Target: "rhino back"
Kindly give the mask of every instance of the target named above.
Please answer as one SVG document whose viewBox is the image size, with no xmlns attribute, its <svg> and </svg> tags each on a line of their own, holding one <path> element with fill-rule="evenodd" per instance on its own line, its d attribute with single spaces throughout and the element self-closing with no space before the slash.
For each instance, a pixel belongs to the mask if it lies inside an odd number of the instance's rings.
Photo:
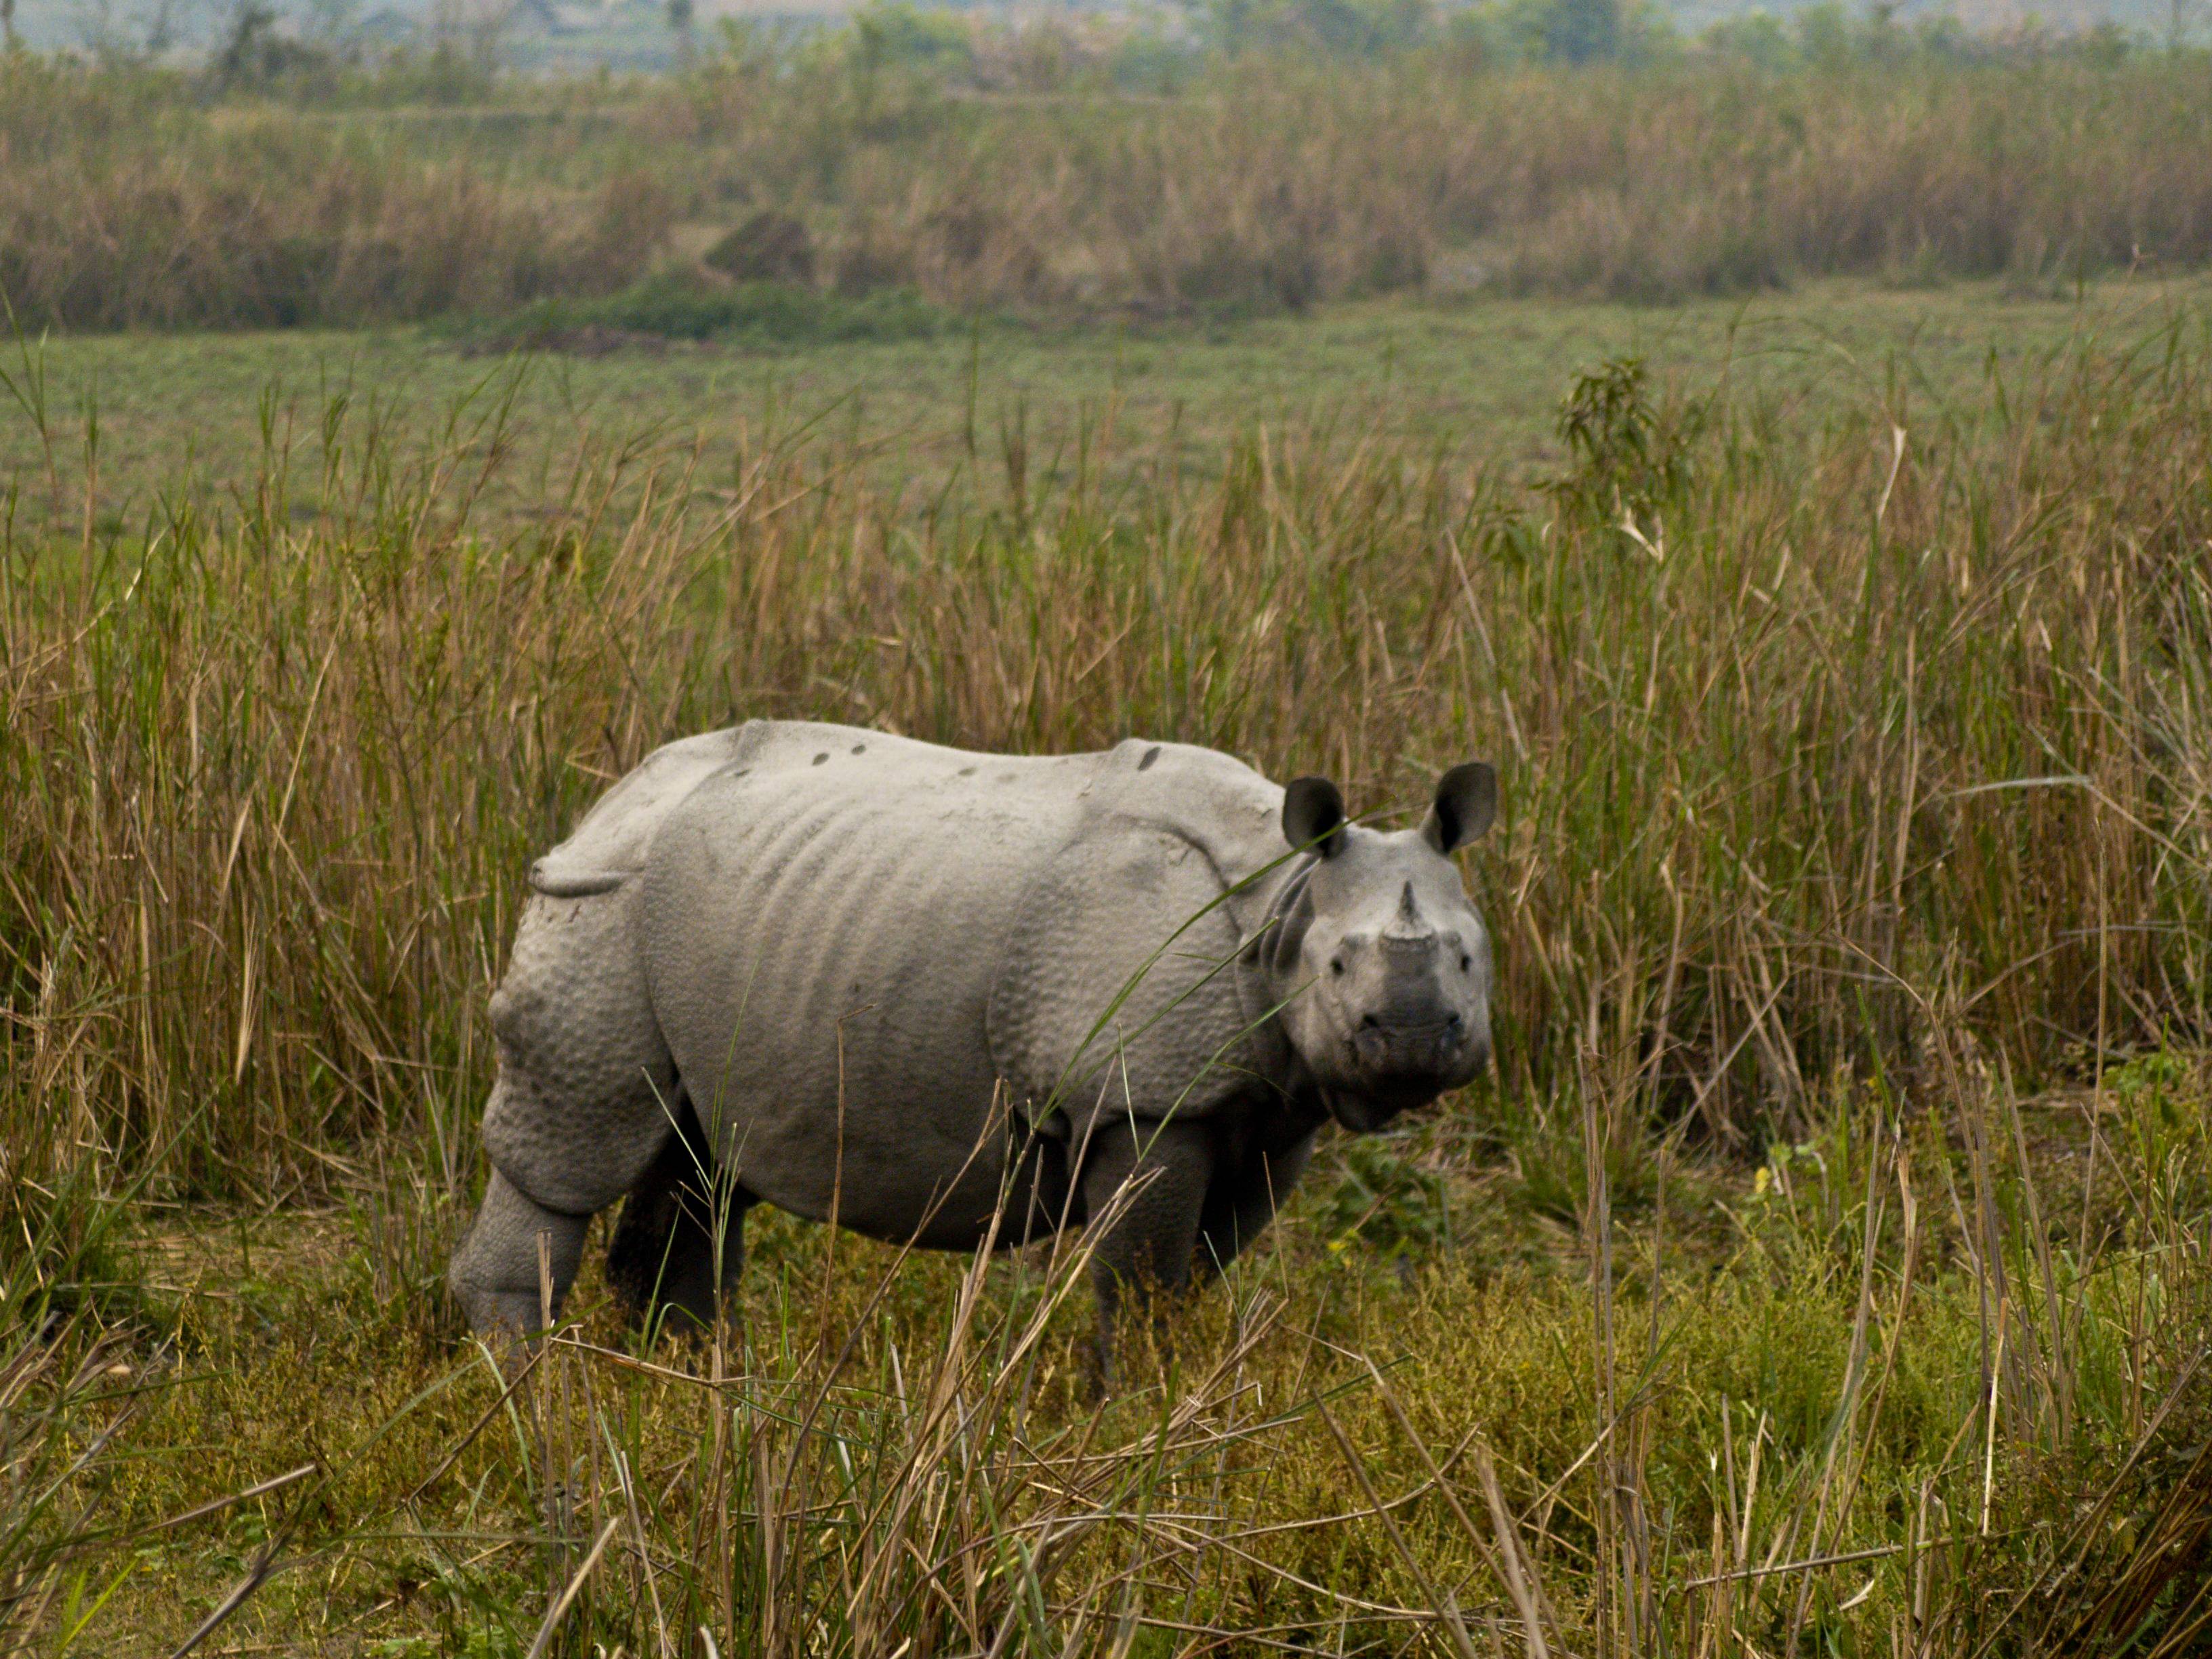
<svg viewBox="0 0 2212 1659">
<path fill-rule="evenodd" d="M 834 725 L 754 722 L 733 755 L 668 811 L 647 860 L 639 929 L 654 1012 L 696 1109 L 749 1189 L 781 1206 L 902 1240 L 937 1206 L 927 1243 L 965 1243 L 996 1201 L 1008 1143 L 994 1109 L 1071 1134 L 1111 1095 L 1146 1114 L 1214 1111 L 1276 1065 L 1232 961 L 1258 901 L 1232 889 L 1281 853 L 1279 789 L 1226 755 L 1133 739 L 1107 751 L 1054 757 L 991 757 Z"/>
<path fill-rule="evenodd" d="M 653 1009 L 696 1109 L 750 1190 L 799 1214 L 838 1218 L 861 1231 L 905 1238 L 965 1168 L 935 1231 L 951 1238 L 990 1212 L 1003 1169 L 1002 1137 L 983 1142 L 998 1079 L 986 1031 L 986 1008 L 1000 955 L 1030 883 L 1066 839 L 1095 757 L 1012 759 L 964 753 L 848 728 L 796 724 L 770 726 L 672 810 L 656 838 L 644 878 L 641 934 Z"/>
</svg>

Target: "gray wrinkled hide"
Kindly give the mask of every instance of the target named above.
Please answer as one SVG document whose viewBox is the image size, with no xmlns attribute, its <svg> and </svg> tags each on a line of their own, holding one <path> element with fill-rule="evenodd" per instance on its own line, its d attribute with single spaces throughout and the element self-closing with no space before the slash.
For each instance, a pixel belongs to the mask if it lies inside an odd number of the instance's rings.
<svg viewBox="0 0 2212 1659">
<path fill-rule="evenodd" d="M 478 1329 L 537 1324 L 536 1230 L 552 1232 L 569 1279 L 582 1217 L 682 1173 L 671 1136 L 695 1114 L 703 1147 L 738 1195 L 890 1240 L 968 1249 L 982 1240 L 1004 1192 L 1016 1194 L 1013 1238 L 1095 1207 L 1106 1176 L 1146 1160 L 1158 1178 L 1127 1226 L 1158 1236 L 1109 1255 L 1108 1268 L 1176 1281 L 1194 1249 L 1224 1261 L 1265 1224 L 1328 1114 L 1364 1128 L 1461 1080 L 1487 1056 L 1487 944 L 1435 832 L 1340 831 L 1331 857 L 1295 856 L 1285 838 L 1283 789 L 1217 751 L 1133 740 L 1104 753 L 1032 759 L 969 753 L 847 726 L 764 720 L 666 745 L 624 780 L 537 866 L 507 973 L 491 1005 L 500 1066 L 482 1137 L 495 1172 L 483 1218 L 456 1260 L 453 1281 Z M 1365 1008 L 1378 996 L 1414 1011 L 1403 1041 Z M 1363 1065 L 1401 1066 L 1417 1049 L 1425 1071 L 1366 1085 Z M 1345 953 L 1364 944 L 1374 964 L 1346 973 Z"/>
</svg>

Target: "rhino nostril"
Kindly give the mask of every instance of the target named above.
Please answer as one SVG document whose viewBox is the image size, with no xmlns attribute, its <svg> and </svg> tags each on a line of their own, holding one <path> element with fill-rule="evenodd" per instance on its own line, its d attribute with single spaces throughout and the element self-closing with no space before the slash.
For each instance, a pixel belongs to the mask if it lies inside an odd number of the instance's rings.
<svg viewBox="0 0 2212 1659">
<path fill-rule="evenodd" d="M 1363 1016 L 1361 1021 L 1362 1029 L 1378 1029 L 1381 1024 L 1379 1019 L 1374 1013 L 1369 1013 Z"/>
</svg>

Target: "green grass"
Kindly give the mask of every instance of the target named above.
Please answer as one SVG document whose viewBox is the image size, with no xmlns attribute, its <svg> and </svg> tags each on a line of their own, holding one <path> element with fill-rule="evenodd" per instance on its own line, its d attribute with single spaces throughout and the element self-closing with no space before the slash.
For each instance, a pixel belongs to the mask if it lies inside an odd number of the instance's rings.
<svg viewBox="0 0 2212 1659">
<path fill-rule="evenodd" d="M 1935 1652 L 1967 1651 L 2016 1585 L 2060 1564 L 2158 1586 L 2149 1630 L 2171 1636 L 2203 1545 L 2162 1563 L 2163 1506 L 2205 1504 L 2184 1466 L 2206 1422 L 2200 1397 L 2175 1389 L 2212 1306 L 2154 1210 L 2067 1188 L 2091 1136 L 2087 1095 L 2039 1103 L 2027 1114 L 2027 1156 L 1976 1176 L 1967 1153 L 1923 1135 L 1896 1154 L 1848 1114 L 1819 1146 L 1747 1175 L 1674 1160 L 1667 1196 L 1610 1231 L 1616 1294 L 1593 1296 L 1583 1241 L 1516 1200 L 1511 1172 L 1442 1125 L 1380 1154 L 1421 1170 L 1451 1226 L 1406 1255 L 1375 1246 L 1375 1150 L 1332 1146 L 1264 1253 L 1182 1322 L 1178 1367 L 1094 1417 L 1081 1397 L 1084 1310 L 1051 1320 L 1018 1403 L 992 1367 L 1056 1277 L 1034 1254 L 985 1274 L 963 1392 L 990 1426 L 985 1444 L 945 1457 L 939 1477 L 973 1513 L 917 1544 L 957 1553 L 933 1570 L 959 1583 L 958 1548 L 1058 1510 L 1083 1473 L 1121 1467 L 1119 1500 L 1178 1518 L 1093 1523 L 1012 1651 L 1104 1650 L 1125 1608 L 1141 1610 L 1158 1652 L 1183 1651 L 1182 1625 L 1266 1631 L 1300 1649 L 1419 1647 L 1389 1608 L 1433 1609 L 1447 1585 L 1476 1630 L 1514 1629 L 1478 1469 L 1490 1457 L 1571 1650 L 1656 1651 L 1655 1621 L 1687 1650 L 1717 1617 L 1771 1654 L 1802 1620 L 1806 1650 L 1864 1651 L 1903 1628 L 1916 1594 L 1934 1608 L 1920 1628 Z M 623 1545 L 573 1619 L 606 1646 L 705 1620 L 726 1650 L 753 1650 L 765 1599 L 828 1614 L 820 1641 L 863 1652 L 836 1559 L 883 1525 L 963 1281 L 960 1261 L 894 1256 L 767 1213 L 753 1229 L 744 1330 L 722 1389 L 623 1366 L 624 1335 L 592 1273 L 573 1309 L 575 1338 L 503 1413 L 496 1372 L 458 1344 L 433 1248 L 459 1218 L 428 1188 L 389 1174 L 352 1183 L 345 1207 L 306 1212 L 151 1216 L 137 1238 L 143 1336 L 114 1342 L 143 1399 L 129 1425 L 137 1455 L 106 1475 L 100 1522 L 130 1533 L 312 1462 L 311 1477 L 210 1520 L 64 1559 L 63 1585 L 122 1583 L 78 1645 L 85 1651 L 167 1650 L 283 1538 L 288 1562 L 225 1632 L 292 1651 L 518 1654 L 603 1520 L 628 1515 L 618 1460 L 633 1468 L 660 1602 Z M 2071 1228 L 2084 1213 L 2127 1236 L 2051 1308 L 2034 1290 L 2033 1242 L 2013 1217 L 2004 1258 L 2023 1298 L 2011 1340 L 2072 1324 L 2066 1345 L 2007 1382 L 1995 1463 L 1981 1460 L 1985 1331 L 1959 1232 L 1927 1206 L 1915 1217 L 1919 1271 L 1905 1278 L 1901 1192 L 1928 1206 L 1948 1179 L 2010 1210 L 2033 1189 Z M 1589 1553 L 1607 1544 L 1594 1481 L 1569 1473 L 1611 1400 L 1627 1426 L 1598 1468 L 1627 1484 L 1629 1527 L 1658 1558 L 1624 1570 L 1603 1636 Z M 2203 1213 L 2204 1081 L 2193 1064 L 2166 1063 L 2158 1095 L 2196 1126 L 2152 1131 L 2201 1184 L 2177 1221 Z M 2122 1075 L 2105 1094 L 2110 1166 L 2141 1176 L 2129 1139 L 2162 1110 Z M 2094 1597 L 2077 1592 L 2033 1605 L 2020 1651 L 2063 1633 Z M 1395 1515 L 1411 1562 L 1372 1516 L 1334 1436 L 1341 1431 Z M 822 1430 L 779 1494 L 762 1477 L 793 1455 L 792 1422 L 818 1395 Z M 1691 1579 L 1836 1554 L 1843 1565 L 1696 1589 Z M 979 1605 L 1018 1617 L 1018 1561 L 982 1577 Z M 1186 1389 L 1192 1418 L 1152 1467 L 1141 1449 Z M 1257 1342 L 1227 1377 L 1205 1378 L 1242 1328 Z M 2073 1504 L 2111 1493 L 2108 1517 L 2082 1537 Z M 834 1383 L 817 1346 L 860 1338 Z M 672 1344 L 645 1357 L 680 1371 L 711 1362 Z M 1224 1541 L 1194 1559 L 1175 1549 L 1193 1531 Z M 770 1570 L 771 1526 L 787 1528 L 783 1569 Z M 1441 1493 L 1484 1517 L 1470 1534 Z M 714 1396 L 733 1406 L 717 1450 Z M 149 1342 L 178 1357 L 142 1370 Z M 960 1613 L 937 1626 L 957 1650 Z"/>
<path fill-rule="evenodd" d="M 2024 296 L 1996 283 L 1959 283 L 1932 292 L 1832 283 L 1796 293 L 1653 308 L 1560 301 L 1374 301 L 1324 308 L 1314 316 L 1198 325 L 954 326 L 896 340 L 692 343 L 591 355 L 526 354 L 507 425 L 524 453 L 559 467 L 591 446 L 616 448 L 648 432 L 722 453 L 799 434 L 866 435 L 866 465 L 878 476 L 934 489 L 981 453 L 994 469 L 1018 442 L 1038 469 L 1065 469 L 1079 447 L 1108 441 L 1131 464 L 1218 467 L 1230 437 L 1253 426 L 1370 434 L 1408 450 L 1540 469 L 1562 459 L 1553 418 L 1569 376 L 1592 362 L 1640 355 L 1665 382 L 1705 385 L 1721 378 L 1773 397 L 1794 425 L 1854 418 L 1893 395 L 1899 409 L 1940 422 L 1982 416 L 1994 373 L 2012 380 L 2087 343 L 2132 343 L 2173 318 L 2201 331 L 2212 288 L 2192 280 L 2100 282 L 2076 294 Z M 264 465 L 264 420 L 304 448 L 329 398 L 345 394 L 400 441 L 434 433 L 457 402 L 503 381 L 500 358 L 464 355 L 439 332 L 383 331 L 59 337 L 42 350 L 58 489 L 46 489 L 46 453 L 29 421 L 0 422 L 0 473 L 20 494 L 21 512 L 80 516 L 84 460 L 77 416 L 98 410 L 100 495 L 110 524 L 133 524 L 165 489 L 217 490 Z"/>
<path fill-rule="evenodd" d="M 1526 1653 L 1526 1620 L 1572 1655 L 2189 1652 L 2212 1576 L 2207 1017 L 2212 372 L 2197 287 L 2111 284 L 2076 302 L 1853 289 L 1659 312 L 1528 302 L 1329 307 L 1304 320 L 550 360 L 520 379 L 415 334 L 58 339 L 9 371 L 49 426 L 1 428 L 15 510 L 0 530 L 0 1230 L 30 1247 L 0 1256 L 0 1609 L 48 1651 L 167 1652 L 242 1583 L 214 1650 L 516 1655 L 612 1522 L 553 1650 L 745 1653 L 1184 1652 L 1438 1652 Z M 438 1278 L 482 1175 L 473 1128 L 492 1065 L 484 1013 L 530 859 L 656 741 L 754 713 L 850 718 L 977 746 L 1068 750 L 1142 731 L 1340 777 L 1357 806 L 1412 800 L 1443 759 L 1498 758 L 1504 817 L 1468 866 L 1498 939 L 1499 1067 L 1403 1138 L 1328 1145 L 1267 1244 L 1196 1307 L 1103 1411 L 1080 1390 L 1086 1304 L 1067 1259 L 915 1260 L 768 1214 L 754 1224 L 742 1329 L 710 1353 L 629 1346 L 591 1268 L 568 1336 L 514 1394 L 462 1339 Z M 81 392 L 100 387 L 88 480 Z"/>
</svg>

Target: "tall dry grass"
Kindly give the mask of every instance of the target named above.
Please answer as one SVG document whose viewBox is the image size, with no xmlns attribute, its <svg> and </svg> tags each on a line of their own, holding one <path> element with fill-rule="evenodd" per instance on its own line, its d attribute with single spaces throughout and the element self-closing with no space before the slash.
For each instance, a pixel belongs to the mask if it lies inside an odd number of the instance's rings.
<svg viewBox="0 0 2212 1659">
<path fill-rule="evenodd" d="M 946 303 L 1182 307 L 1200 303 L 1285 303 L 1417 287 L 1427 282 L 1642 299 L 1752 289 L 1820 273 L 2047 276 L 2152 262 L 2192 265 L 2212 253 L 2212 198 L 2203 182 L 2212 142 L 2195 60 L 2100 66 L 2066 59 L 1972 66 L 1934 60 L 1773 75 L 1723 61 L 1657 69 L 1474 72 L 1419 58 L 1379 64 L 1267 61 L 1226 67 L 1175 100 L 1134 102 L 1073 95 L 1038 101 L 952 103 L 896 82 L 839 86 L 784 120 L 784 91 L 741 59 L 702 74 L 690 97 L 660 99 L 640 118 L 706 159 L 692 213 L 763 204 L 817 222 L 833 257 L 894 271 Z"/>
<path fill-rule="evenodd" d="M 263 477 L 228 503 L 176 500 L 128 539 L 96 538 L 96 502 L 58 504 L 82 545 L 11 530 L 3 588 L 8 984 L 34 1096 L 95 1042 L 105 1060 L 76 1120 L 13 1152 L 33 1174 L 95 1148 L 120 1171 L 162 1148 L 161 1179 L 179 1192 L 263 1190 L 313 1175 L 318 1147 L 433 1115 L 452 1163 L 487 1059 L 476 999 L 509 933 L 520 870 L 599 789 L 668 737 L 757 714 L 844 719 L 986 748 L 1073 750 L 1151 732 L 1250 755 L 1272 774 L 1326 770 L 1362 803 L 1405 802 L 1455 757 L 1492 755 L 1507 781 L 1504 831 L 1476 873 L 1497 926 L 1504 1073 L 1518 1089 L 1553 1087 L 1576 1044 L 1604 1043 L 1663 1103 L 1730 1142 L 1788 1121 L 1838 1072 L 1908 1091 L 1929 1075 L 1929 1032 L 1955 1025 L 2026 1079 L 2054 1074 L 2076 1054 L 2205 1030 L 2203 890 L 2181 876 L 2207 857 L 2205 477 L 2212 473 L 2212 398 L 2179 336 L 2127 357 L 2081 356 L 1968 426 L 1900 406 L 1830 434 L 1806 434 L 1718 398 L 1661 409 L 1618 372 L 1583 386 L 1564 477 L 1528 496 L 1463 460 L 1255 432 L 1207 475 L 1130 466 L 1103 432 L 1047 475 L 1012 426 L 963 489 L 923 500 L 884 495 L 835 444 L 757 444 L 729 455 L 647 444 L 583 456 L 530 523 L 471 517 L 502 469 L 520 466 L 495 381 L 426 450 L 395 455 L 340 398 L 313 432 L 274 428 Z M 314 488 L 296 510 L 283 481 L 303 467 Z"/>
<path fill-rule="evenodd" d="M 1655 300 L 1747 290 L 1835 272 L 1921 282 L 2005 273 L 2037 284 L 2136 264 L 2192 267 L 2212 257 L 2212 127 L 2197 55 L 2099 62 L 2065 52 L 1970 64 L 1932 57 L 1773 72 L 1718 56 L 1644 70 L 1470 70 L 1440 54 L 1328 64 L 1298 55 L 1215 63 L 1173 96 L 1137 98 L 1073 87 L 1036 96 L 981 95 L 934 72 L 829 49 L 793 58 L 736 49 L 671 81 L 618 88 L 517 86 L 483 111 L 203 106 L 178 82 L 14 58 L 0 64 L 0 289 L 27 319 L 73 327 L 362 321 L 498 310 L 539 295 L 600 293 L 641 276 L 679 246 L 770 217 L 782 275 L 851 292 L 908 284 L 945 307 L 1041 310 L 1277 307 L 1432 285 Z"/>
<path fill-rule="evenodd" d="M 364 123 L 337 126 L 293 112 L 204 106 L 182 82 L 125 69 L 106 71 L 16 53 L 0 57 L 0 292 L 24 325 L 90 328 L 324 325 L 498 311 L 548 295 L 593 295 L 617 288 L 641 272 L 667 232 L 670 201 L 653 183 L 616 162 L 580 185 L 510 177 L 466 144 L 425 145 Z"/>
</svg>

